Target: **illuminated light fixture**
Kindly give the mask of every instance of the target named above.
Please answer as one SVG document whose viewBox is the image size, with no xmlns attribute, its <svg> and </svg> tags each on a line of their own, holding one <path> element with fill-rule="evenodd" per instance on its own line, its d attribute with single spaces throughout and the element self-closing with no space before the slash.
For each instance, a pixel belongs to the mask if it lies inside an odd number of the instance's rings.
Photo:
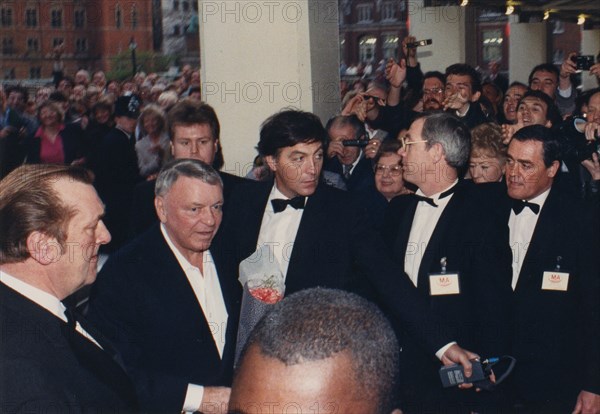
<svg viewBox="0 0 600 414">
<path fill-rule="evenodd" d="M 577 24 L 579 25 L 583 25 L 585 23 L 586 19 L 585 14 L 584 16 L 583 14 L 578 16 Z"/>
<path fill-rule="evenodd" d="M 467 6 L 469 2 L 469 0 L 462 0 L 460 6 L 463 7 Z"/>
<path fill-rule="evenodd" d="M 543 19 L 544 20 L 548 20 L 550 16 L 550 12 L 551 11 L 547 10 L 544 12 Z"/>
<path fill-rule="evenodd" d="M 513 14 L 515 9 L 514 6 L 510 5 L 507 5 L 505 15 L 508 15 L 506 16 Z"/>
</svg>

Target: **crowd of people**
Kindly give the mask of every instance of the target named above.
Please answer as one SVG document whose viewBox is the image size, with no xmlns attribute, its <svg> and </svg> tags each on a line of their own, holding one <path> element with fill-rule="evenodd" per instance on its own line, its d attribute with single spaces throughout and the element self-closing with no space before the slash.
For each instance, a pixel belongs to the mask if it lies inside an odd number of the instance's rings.
<svg viewBox="0 0 600 414">
<path fill-rule="evenodd" d="M 285 108 L 262 123 L 253 170 L 244 178 L 225 173 L 218 114 L 201 100 L 199 72 L 185 66 L 180 77 L 168 84 L 153 73 L 122 82 L 108 81 L 103 72 L 78 71 L 72 79 L 57 69 L 56 85 L 39 89 L 31 101 L 27 90 L 17 85 L 0 93 L 0 235 L 0 411 L 113 412 L 250 412 L 438 413 L 600 413 L 600 267 L 596 258 L 600 248 L 600 88 L 579 92 L 574 82 L 575 52 L 558 67 L 544 63 L 533 68 L 527 81 L 508 83 L 493 62 L 485 82 L 474 68 L 461 62 L 423 74 L 409 36 L 403 40 L 403 58 L 374 69 L 374 80 L 345 92 L 339 112 L 325 122 L 310 112 Z M 238 281 L 241 263 L 259 263 L 266 275 L 283 275 L 286 297 L 257 324 L 234 367 L 243 287 Z M 492 384 L 507 368 L 499 362 L 484 391 L 466 384 L 443 389 L 438 368 L 459 363 L 470 378 L 473 363 L 507 355 L 516 358 L 515 368 L 503 383 Z M 600 77 L 600 62 L 583 75 Z"/>
</svg>

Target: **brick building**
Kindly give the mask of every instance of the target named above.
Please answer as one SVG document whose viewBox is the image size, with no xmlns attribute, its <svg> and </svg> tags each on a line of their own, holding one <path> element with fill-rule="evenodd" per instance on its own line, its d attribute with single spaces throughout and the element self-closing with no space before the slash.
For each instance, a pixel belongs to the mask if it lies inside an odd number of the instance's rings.
<svg viewBox="0 0 600 414">
<path fill-rule="evenodd" d="M 144 0 L 0 0 L 0 76 L 4 79 L 29 79 L 50 78 L 52 73 L 52 52 L 55 46 L 64 42 L 65 50 L 63 57 L 66 73 L 74 74 L 79 68 L 110 70 L 112 57 L 128 49 L 131 38 L 135 39 L 138 51 L 153 51 L 152 24 L 152 2 Z"/>
</svg>

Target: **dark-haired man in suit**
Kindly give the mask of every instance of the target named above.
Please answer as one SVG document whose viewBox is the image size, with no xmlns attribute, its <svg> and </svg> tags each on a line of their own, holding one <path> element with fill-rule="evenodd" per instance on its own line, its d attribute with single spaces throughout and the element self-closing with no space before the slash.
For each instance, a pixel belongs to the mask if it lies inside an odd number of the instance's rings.
<svg viewBox="0 0 600 414">
<path fill-rule="evenodd" d="M 513 375 L 517 404 L 532 412 L 555 412 L 600 413 L 600 279 L 597 255 L 600 250 L 598 219 L 589 208 L 581 204 L 554 183 L 560 167 L 559 143 L 551 130 L 540 125 L 521 128 L 513 137 L 508 148 L 506 179 L 509 198 L 504 209 L 510 232 L 510 243 L 513 253 L 512 286 L 514 290 L 514 355 L 519 362 Z"/>
<path fill-rule="evenodd" d="M 475 356 L 451 342 L 452 336 L 440 331 L 437 318 L 432 316 L 410 282 L 398 276 L 402 270 L 385 255 L 385 246 L 366 218 L 366 213 L 353 202 L 352 195 L 319 183 L 327 134 L 318 117 L 305 111 L 285 110 L 270 117 L 262 125 L 257 149 L 275 175 L 275 182 L 249 183 L 235 188 L 230 200 L 231 209 L 226 214 L 222 234 L 229 261 L 236 265 L 245 259 L 269 261 L 285 278 L 286 294 L 317 286 L 343 289 L 363 293 L 372 285 L 377 291 L 378 299 L 385 303 L 396 318 L 400 319 L 430 352 L 446 362 L 454 361 L 465 364 L 469 376 L 471 367 L 468 359 Z M 256 257 L 257 246 L 268 247 L 270 254 Z"/>
<path fill-rule="evenodd" d="M 226 278 L 221 270 L 221 261 L 215 249 L 209 249 L 221 222 L 223 201 L 222 182 L 217 172 L 201 161 L 190 159 L 178 159 L 166 165 L 157 178 L 155 205 L 160 222 L 111 256 L 101 271 L 98 284 L 91 292 L 88 317 L 108 336 L 112 338 L 133 378 L 143 407 L 151 411 L 164 412 L 199 411 L 226 412 L 233 366 L 233 357 L 241 288 L 236 280 Z"/>
<path fill-rule="evenodd" d="M 0 409 L 3 413 L 42 412 L 130 412 L 138 409 L 133 385 L 123 369 L 111 355 L 111 346 L 107 341 L 76 315 L 66 299 L 82 287 L 95 281 L 99 246 L 108 243 L 111 237 L 102 220 L 104 208 L 92 184 L 92 175 L 81 168 L 55 165 L 28 165 L 17 168 L 0 182 L 0 226 L 3 240 L 0 247 Z"/>
<path fill-rule="evenodd" d="M 447 113 L 436 113 L 423 116 L 412 122 L 399 153 L 403 159 L 403 178 L 418 187 L 417 193 L 394 198 L 390 203 L 383 228 L 384 236 L 392 254 L 403 268 L 405 274 L 399 276 L 411 281 L 428 304 L 431 311 L 440 313 L 469 327 L 463 334 L 463 344 L 488 356 L 508 354 L 510 341 L 510 251 L 507 245 L 508 232 L 500 214 L 495 214 L 491 204 L 486 199 L 486 190 L 466 180 L 459 180 L 459 171 L 469 160 L 470 134 L 466 125 L 454 116 Z M 473 394 L 442 389 L 435 369 L 437 362 L 399 326 L 399 337 L 402 345 L 401 364 L 405 370 L 400 377 L 400 387 L 404 411 L 410 412 L 439 411 L 451 407 L 459 411 L 492 403 Z"/>
</svg>

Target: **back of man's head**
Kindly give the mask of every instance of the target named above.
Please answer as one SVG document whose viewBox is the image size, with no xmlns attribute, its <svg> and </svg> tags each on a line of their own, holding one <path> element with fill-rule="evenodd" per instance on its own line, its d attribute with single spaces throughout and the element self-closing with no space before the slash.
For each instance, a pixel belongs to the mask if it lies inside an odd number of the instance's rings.
<svg viewBox="0 0 600 414">
<path fill-rule="evenodd" d="M 257 348 L 263 356 L 278 360 L 287 366 L 294 366 L 313 361 L 321 361 L 346 352 L 352 362 L 352 372 L 346 375 L 354 378 L 363 393 L 372 401 L 377 403 L 379 413 L 391 413 L 393 408 L 395 381 L 398 373 L 399 351 L 397 340 L 389 323 L 376 306 L 357 295 L 339 290 L 318 288 L 312 288 L 295 293 L 273 307 L 254 329 L 242 353 L 238 373 L 242 370 L 245 356 L 251 348 Z M 244 386 L 234 381 L 233 389 Z"/>
<path fill-rule="evenodd" d="M 445 158 L 448 165 L 457 169 L 465 166 L 469 158 L 470 153 L 471 135 L 467 126 L 459 119 L 455 116 L 446 112 L 436 112 L 424 116 L 425 120 L 423 126 L 422 135 L 423 139 L 427 140 L 430 146 L 436 143 L 440 143 L 444 151 Z"/>
<path fill-rule="evenodd" d="M 38 231 L 56 239 L 63 248 L 67 236 L 66 231 L 70 219 L 75 214 L 74 210 L 64 204 L 52 185 L 61 178 L 92 185 L 93 177 L 90 172 L 80 167 L 46 164 L 23 165 L 16 169 L 0 181 L 0 232 L 2 239 L 0 246 L 0 264 L 22 262 L 31 256 L 27 244 L 27 238 L 33 231 Z"/>
<path fill-rule="evenodd" d="M 300 143 L 308 143 L 319 142 L 325 145 L 327 142 L 327 133 L 318 116 L 308 112 L 290 109 L 279 112 L 268 118 L 261 126 L 260 137 L 257 149 L 261 156 L 276 156 L 279 149 L 296 145 Z"/>
</svg>

